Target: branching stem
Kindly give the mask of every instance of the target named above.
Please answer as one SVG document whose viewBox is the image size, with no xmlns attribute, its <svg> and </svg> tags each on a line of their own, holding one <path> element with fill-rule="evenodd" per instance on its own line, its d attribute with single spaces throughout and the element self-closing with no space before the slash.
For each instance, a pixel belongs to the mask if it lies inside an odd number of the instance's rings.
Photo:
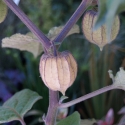
<svg viewBox="0 0 125 125">
<path fill-rule="evenodd" d="M 114 89 L 123 89 L 118 87 L 117 87 L 113 85 L 109 85 L 111 86 L 107 86 L 105 87 L 90 93 L 81 97 L 69 102 L 61 104 L 60 105 L 58 108 L 66 108 L 78 103 L 93 97 L 108 91 Z"/>
<path fill-rule="evenodd" d="M 24 13 L 13 1 L 14 0 L 3 0 L 6 4 L 20 19 L 31 31 L 32 32 L 37 36 L 40 41 L 46 49 L 49 49 L 51 46 L 50 40 L 40 31 Z M 91 4 L 93 0 L 82 0 L 82 1 L 78 8 L 77 9 L 66 24 L 62 30 L 58 35 L 53 41 L 54 42 L 59 43 L 57 42 L 62 42 L 66 36 L 67 34 L 73 26 L 78 20 L 85 11 L 90 4 Z"/>
<path fill-rule="evenodd" d="M 81 4 L 79 6 L 72 16 L 71 17 L 68 22 L 67 22 L 62 30 L 58 35 L 53 41 L 53 42 L 58 43 L 58 42 L 61 43 L 64 39 L 70 30 L 73 26 L 78 20 L 85 11 L 90 4 L 91 4 L 93 0 L 82 0 Z"/>
<path fill-rule="evenodd" d="M 13 1 L 14 0 L 3 0 L 6 4 L 20 19 L 31 31 L 33 33 L 36 35 L 42 44 L 46 49 L 46 50 L 50 49 L 51 45 L 50 41 L 32 22 L 24 13 Z M 75 100 L 68 103 L 62 104 L 59 106 L 58 92 L 56 92 L 49 90 L 49 106 L 47 115 L 45 119 L 45 124 L 48 125 L 54 125 L 57 111 L 58 107 L 68 107 L 79 102 L 91 97 L 93 97 L 91 93 L 88 96 L 86 95 L 83 100 L 83 97 L 80 98 Z M 67 23 L 66 24 L 63 29 L 59 34 L 52 42 L 62 42 L 66 36 L 67 34 L 73 26 L 78 20 L 83 13 L 84 13 L 87 8 L 92 2 L 94 0 L 82 0 L 82 1 L 78 8 L 74 13 Z M 21 121 L 22 125 L 25 125 L 25 122 Z M 101 93 L 97 92 L 94 94 L 97 95 Z M 108 91 L 108 90 L 109 89 L 105 90 Z M 104 91 L 100 92 L 103 93 L 103 92 Z M 111 90 L 111 87 L 110 88 Z"/>
</svg>

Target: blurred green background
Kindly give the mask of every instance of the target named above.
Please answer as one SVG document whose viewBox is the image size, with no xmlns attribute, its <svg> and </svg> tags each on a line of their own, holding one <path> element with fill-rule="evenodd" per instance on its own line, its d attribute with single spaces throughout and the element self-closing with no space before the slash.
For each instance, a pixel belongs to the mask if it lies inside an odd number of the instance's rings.
<svg viewBox="0 0 125 125">
<path fill-rule="evenodd" d="M 113 83 L 109 77 L 108 72 L 109 69 L 113 70 L 114 75 L 118 71 L 121 66 L 125 68 L 125 43 L 124 39 L 125 33 L 124 26 L 125 28 L 125 13 L 119 14 L 121 25 L 120 31 L 116 40 L 110 44 L 105 46 L 102 52 L 100 52 L 99 48 L 95 45 L 88 42 L 85 38 L 82 32 L 81 28 L 82 16 L 77 23 L 80 27 L 80 34 L 74 34 L 66 38 L 61 46 L 60 51 L 69 50 L 73 55 L 77 61 L 78 65 L 78 75 L 73 85 L 67 90 L 66 95 L 70 98 L 65 101 L 69 101 L 86 94 L 106 86 Z M 0 48 L 0 100 L 1 104 L 14 94 L 16 92 L 25 88 L 28 88 L 37 92 L 44 98 L 37 102 L 34 106 L 32 110 L 37 110 L 34 117 L 31 114 L 24 119 L 28 125 L 40 125 L 39 120 L 38 120 L 42 115 L 42 114 L 47 112 L 48 102 L 48 89 L 43 83 L 40 77 L 39 70 L 39 63 L 40 57 L 34 58 L 32 54 L 27 52 L 23 52 L 14 49 L 10 49 Z M 49 29 L 55 26 L 60 26 L 65 24 L 78 6 L 82 0 L 36 0 L 38 1 L 30 0 L 20 1 L 19 6 L 38 27 L 46 34 L 48 33 Z M 68 114 L 70 114 L 77 110 L 80 114 L 82 119 L 86 119 L 91 118 L 99 119 L 103 118 L 109 109 L 113 108 L 115 115 L 115 122 L 120 118 L 117 113 L 124 104 L 125 91 L 120 90 L 114 90 L 97 96 L 80 103 L 73 106 L 68 109 Z M 25 25 L 17 18 L 13 12 L 9 10 L 6 20 L 0 25 L 0 43 L 3 38 L 8 37 L 16 33 L 26 34 L 29 31 Z M 21 124 L 17 122 L 13 122 L 8 125 L 16 125 Z"/>
</svg>

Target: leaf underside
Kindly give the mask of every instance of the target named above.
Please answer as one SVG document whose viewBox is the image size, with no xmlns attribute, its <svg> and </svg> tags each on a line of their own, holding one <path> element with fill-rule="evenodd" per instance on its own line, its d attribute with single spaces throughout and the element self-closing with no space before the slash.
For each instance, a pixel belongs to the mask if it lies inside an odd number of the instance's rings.
<svg viewBox="0 0 125 125">
<path fill-rule="evenodd" d="M 64 26 L 60 26 L 58 27 L 54 27 L 50 29 L 48 34 L 47 35 L 49 39 L 54 40 L 56 36 L 60 33 Z M 67 35 L 66 36 L 67 38 L 70 34 L 71 35 L 75 33 L 79 33 L 80 31 L 80 29 L 78 25 L 76 23 L 71 29 Z"/>
<path fill-rule="evenodd" d="M 41 43 L 38 39 L 33 33 L 30 32 L 25 35 L 19 33 L 15 34 L 10 37 L 7 37 L 2 40 L 2 47 L 5 48 L 11 48 L 18 49 L 22 51 L 26 51 L 31 52 L 34 56 L 35 57 L 39 56 L 43 51 L 43 48 Z M 48 34 L 47 33 L 47 37 L 51 40 L 53 40 L 58 34 L 61 30 L 62 30 L 63 26 L 58 26 L 60 27 L 54 27 L 51 29 L 50 30 Z M 80 32 L 79 27 L 78 25 L 74 25 L 73 27 L 67 35 L 68 36 L 75 33 L 79 33 Z"/>
<path fill-rule="evenodd" d="M 13 48 L 18 49 L 22 51 L 26 51 L 30 52 L 35 56 L 33 57 L 37 57 L 43 50 L 42 45 L 36 37 L 31 33 L 27 33 L 29 34 L 23 35 L 18 33 L 18 34 L 13 35 L 10 37 L 4 38 L 2 41 L 2 47 L 5 48 L 5 47 L 9 48 Z"/>
</svg>

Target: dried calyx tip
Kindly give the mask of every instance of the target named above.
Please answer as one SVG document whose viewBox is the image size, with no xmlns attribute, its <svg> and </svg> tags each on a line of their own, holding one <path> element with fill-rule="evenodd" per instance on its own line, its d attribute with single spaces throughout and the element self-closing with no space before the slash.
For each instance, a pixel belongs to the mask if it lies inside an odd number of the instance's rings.
<svg viewBox="0 0 125 125">
<path fill-rule="evenodd" d="M 65 91 L 61 91 L 61 92 L 63 95 L 64 97 L 65 95 Z"/>
<path fill-rule="evenodd" d="M 100 49 L 101 52 L 103 49 L 103 47 L 99 47 Z"/>
</svg>

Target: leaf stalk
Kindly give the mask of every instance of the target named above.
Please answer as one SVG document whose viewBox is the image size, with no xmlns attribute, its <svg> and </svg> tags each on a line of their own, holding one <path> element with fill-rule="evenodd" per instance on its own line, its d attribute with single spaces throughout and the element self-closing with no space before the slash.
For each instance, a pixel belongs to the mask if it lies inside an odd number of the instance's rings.
<svg viewBox="0 0 125 125">
<path fill-rule="evenodd" d="M 123 89 L 119 87 L 116 87 L 116 86 L 112 84 L 113 85 L 110 85 L 95 91 L 81 97 L 69 102 L 60 104 L 58 108 L 66 108 L 81 102 L 88 99 L 103 93 L 114 89 Z M 114 82 L 114 84 L 115 84 L 115 83 Z"/>
</svg>

